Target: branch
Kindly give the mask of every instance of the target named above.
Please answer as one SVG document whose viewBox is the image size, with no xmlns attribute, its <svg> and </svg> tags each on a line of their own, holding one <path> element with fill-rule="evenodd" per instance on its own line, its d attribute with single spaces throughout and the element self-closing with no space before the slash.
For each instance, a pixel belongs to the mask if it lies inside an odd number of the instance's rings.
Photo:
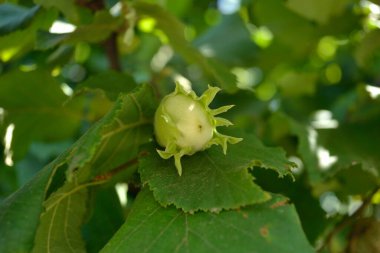
<svg viewBox="0 0 380 253">
<path fill-rule="evenodd" d="M 119 53 L 117 47 L 117 33 L 113 32 L 105 41 L 103 45 L 109 62 L 110 68 L 117 71 L 121 71 L 121 66 L 119 57 Z M 102 10 L 106 8 L 106 7 L 103 0 L 95 0 L 91 1 L 85 0 L 76 0 L 77 5 L 82 6 L 89 9 L 94 12 Z"/>
<path fill-rule="evenodd" d="M 103 0 L 94 0 L 90 1 L 86 0 L 76 0 L 76 4 L 83 7 L 87 8 L 93 11 L 93 12 L 101 10 L 105 8 L 105 5 Z"/>
<path fill-rule="evenodd" d="M 121 67 L 117 45 L 117 34 L 116 32 L 112 32 L 109 38 L 105 41 L 104 46 L 107 56 L 110 66 L 110 68 L 117 71 L 121 71 Z"/>
<path fill-rule="evenodd" d="M 380 187 L 376 187 L 363 201 L 362 205 L 350 216 L 347 216 L 340 221 L 330 232 L 326 237 L 326 238 L 321 248 L 317 251 L 320 252 L 325 248 L 330 246 L 331 242 L 335 235 L 342 231 L 343 229 L 349 225 L 350 225 L 356 220 L 362 216 L 367 208 L 371 203 L 371 201 L 373 197 L 380 189 Z"/>
<path fill-rule="evenodd" d="M 93 181 L 94 182 L 103 181 L 107 181 L 113 177 L 115 175 L 121 172 L 134 165 L 138 164 L 140 158 L 145 156 L 148 155 L 148 152 L 144 151 L 142 151 L 138 156 L 122 164 L 106 173 L 101 175 L 96 176 Z"/>
</svg>

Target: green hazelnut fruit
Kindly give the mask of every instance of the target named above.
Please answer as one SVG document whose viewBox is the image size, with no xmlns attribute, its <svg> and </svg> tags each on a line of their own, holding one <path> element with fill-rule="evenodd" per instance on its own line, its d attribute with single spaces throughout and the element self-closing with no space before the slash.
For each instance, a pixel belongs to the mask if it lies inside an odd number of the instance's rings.
<svg viewBox="0 0 380 253">
<path fill-rule="evenodd" d="M 219 133 L 216 128 L 218 126 L 228 126 L 233 124 L 226 119 L 214 116 L 231 109 L 232 105 L 224 106 L 217 109 L 211 109 L 208 107 L 214 98 L 216 94 L 220 89 L 216 87 L 209 87 L 200 98 L 192 90 L 188 91 L 184 89 L 178 82 L 174 92 L 164 97 L 161 102 L 155 114 L 154 123 L 155 136 L 158 144 L 165 148 L 165 150 L 157 150 L 158 154 L 164 159 L 168 159 L 174 156 L 175 165 L 180 176 L 182 173 L 181 157 L 185 155 L 191 155 L 195 153 L 206 149 L 215 144 L 221 145 L 225 154 L 227 150 L 227 143 L 235 144 L 243 139 L 224 135 Z"/>
</svg>

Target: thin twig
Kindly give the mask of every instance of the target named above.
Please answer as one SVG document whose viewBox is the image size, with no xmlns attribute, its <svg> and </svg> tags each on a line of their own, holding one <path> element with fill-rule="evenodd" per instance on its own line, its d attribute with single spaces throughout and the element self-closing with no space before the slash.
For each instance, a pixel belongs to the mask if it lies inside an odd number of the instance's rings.
<svg viewBox="0 0 380 253">
<path fill-rule="evenodd" d="M 110 68 L 117 71 L 121 71 L 121 66 L 120 62 L 118 49 L 117 44 L 117 34 L 116 32 L 112 32 L 109 38 L 104 42 L 104 46 L 106 53 L 110 66 Z"/>
<path fill-rule="evenodd" d="M 117 32 L 112 32 L 108 38 L 104 41 L 103 46 L 106 52 L 107 57 L 109 62 L 110 68 L 117 71 L 121 71 L 121 66 L 120 62 L 118 49 L 117 44 Z M 106 8 L 106 7 L 103 0 L 95 0 L 91 1 L 83 0 L 76 0 L 76 3 L 80 6 L 82 6 L 89 9 L 94 12 L 102 10 Z"/>
<path fill-rule="evenodd" d="M 90 1 L 86 0 L 77 0 L 75 1 L 77 5 L 87 8 L 95 12 L 101 10 L 105 8 L 105 5 L 103 0 L 94 0 Z"/>
<path fill-rule="evenodd" d="M 115 175 L 134 165 L 138 164 L 139 158 L 143 157 L 149 154 L 145 151 L 142 151 L 138 156 L 120 165 L 106 173 L 101 175 L 96 176 L 93 181 L 95 182 L 100 181 L 106 181 L 113 177 Z"/>
<path fill-rule="evenodd" d="M 347 216 L 340 221 L 329 233 L 326 237 L 326 238 L 323 244 L 319 250 L 320 251 L 321 251 L 325 248 L 330 246 L 331 242 L 335 235 L 342 231 L 344 228 L 351 224 L 356 220 L 362 216 L 367 208 L 371 203 L 371 201 L 373 197 L 380 189 L 380 187 L 376 187 L 363 201 L 362 205 L 350 216 Z"/>
</svg>

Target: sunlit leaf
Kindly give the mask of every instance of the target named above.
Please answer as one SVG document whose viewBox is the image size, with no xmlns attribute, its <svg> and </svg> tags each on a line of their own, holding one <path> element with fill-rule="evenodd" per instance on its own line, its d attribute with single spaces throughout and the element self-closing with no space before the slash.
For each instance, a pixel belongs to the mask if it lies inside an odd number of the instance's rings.
<svg viewBox="0 0 380 253">
<path fill-rule="evenodd" d="M 43 29 L 48 29 L 56 18 L 58 13 L 54 10 L 40 10 L 30 22 L 23 28 L 8 34 L 0 37 L 0 59 L 5 62 L 10 60 L 21 56 L 33 49 L 36 38 L 37 30 Z"/>
</svg>

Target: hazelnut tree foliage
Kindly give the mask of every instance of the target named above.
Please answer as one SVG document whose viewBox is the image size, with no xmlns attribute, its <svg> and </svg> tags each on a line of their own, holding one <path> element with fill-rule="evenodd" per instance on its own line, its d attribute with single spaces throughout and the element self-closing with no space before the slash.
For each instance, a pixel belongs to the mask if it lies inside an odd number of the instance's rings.
<svg viewBox="0 0 380 253">
<path fill-rule="evenodd" d="M 303 253 L 314 252 L 380 252 L 378 237 L 380 229 L 379 219 L 380 127 L 380 2 L 376 0 L 241 0 L 234 10 L 225 7 L 226 1 L 124 0 L 5 0 L 0 3 L 0 129 L 2 158 L 0 164 L 0 253 L 27 252 L 255 252 Z M 174 91 L 176 83 L 189 87 L 200 97 L 210 86 L 222 89 L 213 100 L 206 101 L 210 112 L 223 113 L 217 124 L 219 136 L 234 136 L 233 144 L 224 145 L 220 138 L 204 148 L 205 141 L 191 139 L 196 135 L 188 134 L 196 118 L 180 107 L 190 103 L 182 101 L 169 103 L 180 108 L 165 108 L 179 117 L 182 113 L 188 117 L 168 131 L 168 136 L 178 133 L 199 146 L 194 152 L 185 147 L 180 157 L 181 176 L 174 162 L 177 146 L 166 148 L 157 143 L 153 124 L 155 112 L 163 98 Z"/>
</svg>

